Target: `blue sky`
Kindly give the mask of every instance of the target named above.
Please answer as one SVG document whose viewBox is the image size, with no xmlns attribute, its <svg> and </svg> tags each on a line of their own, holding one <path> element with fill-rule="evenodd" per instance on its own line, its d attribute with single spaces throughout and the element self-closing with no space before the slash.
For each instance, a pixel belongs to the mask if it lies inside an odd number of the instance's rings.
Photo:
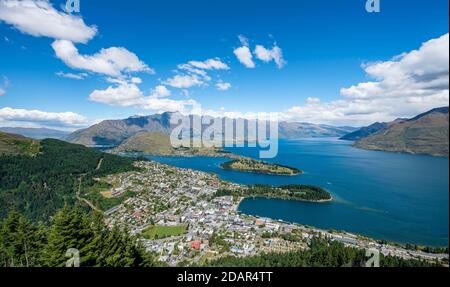
<svg viewBox="0 0 450 287">
<path fill-rule="evenodd" d="M 448 102 L 448 83 L 442 77 L 448 71 L 448 25 L 448 0 L 400 0 L 381 0 L 381 13 L 366 13 L 365 0 L 241 1 L 185 1 L 149 1 L 135 0 L 121 1 L 81 0 L 81 13 L 67 14 L 61 9 L 65 1 L 50 1 L 46 9 L 53 9 L 60 20 L 69 17 L 83 21 L 83 28 L 70 22 L 55 31 L 57 25 L 46 18 L 39 21 L 41 6 L 33 10 L 7 7 L 13 0 L 0 0 L 0 125 L 45 126 L 74 129 L 102 119 L 122 118 L 138 114 L 150 114 L 196 102 L 212 114 L 244 116 L 248 113 L 261 112 L 279 112 L 289 120 L 336 124 L 362 125 L 377 120 L 391 120 L 397 117 L 409 116 Z M 130 72 L 126 67 L 117 75 L 111 76 L 71 61 L 78 61 L 56 54 L 68 50 L 67 45 L 56 50 L 51 44 L 59 40 L 71 42 L 80 55 L 94 55 L 103 49 L 121 47 L 134 54 L 145 67 Z M 196 61 L 202 62 L 214 58 L 227 67 L 218 69 L 204 68 L 208 78 L 197 77 L 201 84 L 186 88 L 171 86 L 168 80 L 176 76 L 198 75 L 179 68 L 180 64 Z M 432 67 L 419 68 L 421 74 L 439 75 L 439 91 L 432 93 L 417 81 L 410 84 L 417 89 L 405 88 L 403 77 L 412 79 L 418 70 L 417 66 L 435 63 Z M 234 51 L 247 45 L 255 67 L 250 69 L 240 62 Z M 79 41 L 71 36 L 78 29 L 89 34 L 89 29 L 95 29 L 95 35 L 86 36 Z M 381 73 L 369 72 L 365 69 L 376 70 L 389 61 L 397 62 L 395 66 L 383 69 Z M 22 13 L 35 13 L 36 18 L 28 17 L 37 23 L 23 22 L 20 17 Z M 285 65 L 276 64 L 274 46 L 281 52 Z M 70 73 L 84 78 L 78 80 L 61 76 Z M 434 53 L 420 50 L 427 42 Z M 255 51 L 257 44 L 264 48 L 260 57 Z M 377 84 L 370 92 L 364 83 Z M 419 59 L 412 59 L 414 50 L 419 50 Z M 166 89 L 164 93 L 154 93 L 161 85 Z M 216 84 L 225 84 L 220 91 Z M 429 42 L 440 38 L 439 43 Z M 408 70 L 412 65 L 414 61 L 414 70 Z M 133 82 L 132 77 L 141 79 Z"/>
</svg>

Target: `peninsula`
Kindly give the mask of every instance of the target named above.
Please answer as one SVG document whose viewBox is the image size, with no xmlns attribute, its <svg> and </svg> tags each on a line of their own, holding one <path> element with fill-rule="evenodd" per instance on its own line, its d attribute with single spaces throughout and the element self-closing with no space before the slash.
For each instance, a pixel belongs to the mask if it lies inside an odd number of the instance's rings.
<svg viewBox="0 0 450 287">
<path fill-rule="evenodd" d="M 254 173 L 275 175 L 284 176 L 293 176 L 298 175 L 304 173 L 301 170 L 294 168 L 277 164 L 273 164 L 262 161 L 257 160 L 248 158 L 239 158 L 223 163 L 221 166 L 222 169 L 229 170 L 233 170 L 243 172 Z"/>
<path fill-rule="evenodd" d="M 236 190 L 218 190 L 215 195 L 216 197 L 226 196 L 230 196 L 244 198 L 255 198 L 262 197 L 275 199 L 292 200 L 314 202 L 318 203 L 323 202 L 329 202 L 333 200 L 332 195 L 327 191 L 321 187 L 308 185 L 287 185 L 278 187 L 274 187 L 269 185 L 256 185 Z"/>
</svg>

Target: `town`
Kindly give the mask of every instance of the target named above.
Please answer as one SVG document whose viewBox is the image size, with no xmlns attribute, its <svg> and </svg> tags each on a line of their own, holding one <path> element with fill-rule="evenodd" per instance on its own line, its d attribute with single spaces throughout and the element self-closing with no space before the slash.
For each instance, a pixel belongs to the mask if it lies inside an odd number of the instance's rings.
<svg viewBox="0 0 450 287">
<path fill-rule="evenodd" d="M 273 252 L 281 253 L 307 249 L 311 238 L 320 237 L 341 242 L 345 245 L 363 249 L 377 249 L 381 254 L 410 259 L 416 258 L 434 262 L 448 259 L 448 254 L 434 254 L 409 250 L 395 245 L 383 244 L 371 239 L 344 232 L 323 230 L 267 218 L 260 218 L 239 213 L 238 207 L 242 199 L 230 196 L 216 197 L 218 190 L 236 190 L 248 188 L 247 186 L 235 184 L 221 180 L 216 175 L 188 169 L 177 168 L 151 161 L 135 162 L 138 171 L 112 175 L 96 180 L 108 183 L 113 187 L 106 193 L 113 197 L 118 197 L 129 191 L 135 192 L 136 196 L 128 198 L 121 204 L 105 212 L 108 225 L 125 225 L 133 235 L 137 235 L 146 249 L 158 255 L 158 260 L 172 266 L 201 265 L 224 256 L 234 256 L 241 257 Z"/>
</svg>

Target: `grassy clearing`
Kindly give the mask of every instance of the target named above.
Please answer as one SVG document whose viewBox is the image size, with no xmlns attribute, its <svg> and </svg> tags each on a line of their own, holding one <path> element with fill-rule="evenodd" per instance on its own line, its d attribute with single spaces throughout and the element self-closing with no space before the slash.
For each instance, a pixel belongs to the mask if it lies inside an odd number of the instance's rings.
<svg viewBox="0 0 450 287">
<path fill-rule="evenodd" d="M 127 191 L 121 195 L 117 197 L 112 197 L 110 192 L 112 187 L 108 184 L 103 182 L 96 182 L 93 186 L 87 187 L 86 191 L 83 197 L 92 202 L 95 206 L 104 211 L 106 211 L 114 207 L 119 205 L 124 202 L 128 198 L 136 196 L 136 192 Z"/>
<path fill-rule="evenodd" d="M 187 230 L 186 226 L 182 225 L 178 225 L 180 226 L 151 226 L 146 229 L 142 234 L 143 237 L 150 240 L 159 239 L 176 236 L 179 236 L 185 234 Z"/>
</svg>

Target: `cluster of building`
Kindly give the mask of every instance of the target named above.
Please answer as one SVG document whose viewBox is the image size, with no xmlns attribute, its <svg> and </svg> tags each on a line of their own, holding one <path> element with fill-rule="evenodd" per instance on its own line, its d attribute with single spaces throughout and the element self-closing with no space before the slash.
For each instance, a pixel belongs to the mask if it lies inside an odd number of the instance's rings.
<svg viewBox="0 0 450 287">
<path fill-rule="evenodd" d="M 326 231 L 266 218 L 258 218 L 238 213 L 238 207 L 242 199 L 229 196 L 216 197 L 217 192 L 223 190 L 233 191 L 247 187 L 220 180 L 216 175 L 188 169 L 180 169 L 155 162 L 150 161 L 136 163 L 139 171 L 107 176 L 103 180 L 113 185 L 112 194 L 122 194 L 127 191 L 132 191 L 137 195 L 127 199 L 120 205 L 106 212 L 108 224 L 126 224 L 132 234 L 141 235 L 150 227 L 161 226 L 173 227 L 184 226 L 185 233 L 155 238 L 140 237 L 143 245 L 150 251 L 158 255 L 160 260 L 172 266 L 183 264 L 199 264 L 225 256 L 250 256 L 265 252 L 288 252 L 308 248 L 308 241 L 317 236 L 325 237 L 341 242 L 346 245 L 364 249 L 375 248 L 385 255 L 392 255 L 404 258 L 423 258 L 429 260 L 436 259 L 436 255 L 413 252 L 396 246 L 382 245 L 375 241 L 347 233 Z"/>
</svg>

